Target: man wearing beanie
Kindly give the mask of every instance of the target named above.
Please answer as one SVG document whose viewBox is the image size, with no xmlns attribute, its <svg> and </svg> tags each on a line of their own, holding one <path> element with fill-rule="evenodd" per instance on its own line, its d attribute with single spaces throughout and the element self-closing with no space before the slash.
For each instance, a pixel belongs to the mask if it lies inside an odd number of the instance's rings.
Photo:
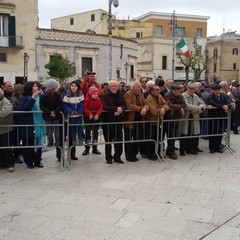
<svg viewBox="0 0 240 240">
<path fill-rule="evenodd" d="M 82 155 L 86 155 L 89 154 L 90 145 L 92 145 L 93 151 L 92 149 L 92 153 L 97 154 L 101 154 L 101 153 L 97 148 L 98 136 L 99 122 L 100 122 L 99 118 L 102 113 L 103 107 L 102 103 L 98 95 L 98 90 L 95 86 L 91 86 L 88 91 L 88 93 L 85 98 L 83 108 L 84 117 L 84 121 L 86 125 L 86 141 L 85 149 Z M 91 139 L 91 133 L 92 131 L 92 135 L 93 139 Z"/>
</svg>

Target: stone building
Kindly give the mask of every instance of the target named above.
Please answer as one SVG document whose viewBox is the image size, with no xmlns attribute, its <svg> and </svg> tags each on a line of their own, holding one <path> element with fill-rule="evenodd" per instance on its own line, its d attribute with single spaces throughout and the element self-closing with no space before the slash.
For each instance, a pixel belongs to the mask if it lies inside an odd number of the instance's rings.
<svg viewBox="0 0 240 240">
<path fill-rule="evenodd" d="M 38 77 L 39 81 L 45 81 L 48 77 L 47 72 L 43 65 L 49 62 L 51 56 L 55 53 L 59 53 L 68 58 L 72 62 L 74 62 L 78 72 L 74 78 L 82 78 L 87 69 L 96 72 L 97 74 L 98 81 L 102 83 L 108 81 L 109 51 L 109 40 L 107 35 L 85 33 L 51 29 L 39 29 L 39 33 L 36 39 L 36 50 L 38 73 Z M 137 56 L 137 42 L 127 39 L 113 37 L 112 42 L 112 48 L 113 58 L 112 62 L 113 66 L 113 77 L 126 82 L 126 71 L 124 67 L 124 63 L 128 62 L 129 68 L 127 75 L 128 82 L 136 76 Z"/>
<path fill-rule="evenodd" d="M 0 84 L 6 81 L 11 81 L 14 83 L 23 82 L 25 77 L 25 81 L 28 79 L 34 80 L 37 79 L 36 59 L 35 48 L 35 40 L 38 34 L 38 1 L 36 0 L 27 1 L 7 0 L 1 0 L 0 3 Z M 25 62 L 24 59 L 24 54 L 25 56 Z"/>
<path fill-rule="evenodd" d="M 209 37 L 207 42 L 207 46 L 208 52 L 209 57 L 213 58 L 214 60 L 213 64 L 209 67 L 207 75 L 209 82 L 215 82 L 221 80 L 229 81 L 230 82 L 233 80 L 240 81 L 240 74 L 239 70 L 240 62 L 240 35 L 235 32 L 228 32 L 224 33 L 220 36 Z"/>
</svg>

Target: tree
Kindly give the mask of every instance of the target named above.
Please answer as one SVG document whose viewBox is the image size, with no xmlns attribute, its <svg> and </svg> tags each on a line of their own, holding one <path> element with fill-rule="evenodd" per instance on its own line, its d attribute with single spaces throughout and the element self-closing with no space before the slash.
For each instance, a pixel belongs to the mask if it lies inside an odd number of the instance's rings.
<svg viewBox="0 0 240 240">
<path fill-rule="evenodd" d="M 70 61 L 66 58 L 62 56 L 62 55 L 58 53 L 54 53 L 54 54 L 51 58 L 48 64 L 45 65 L 45 67 L 48 71 L 49 76 L 57 78 L 61 84 L 65 83 L 69 77 L 72 77 L 76 75 L 76 67 L 74 63 Z"/>
<path fill-rule="evenodd" d="M 207 71 L 209 67 L 213 62 L 213 58 L 209 58 L 207 54 L 202 55 L 201 53 L 201 49 L 196 47 L 194 51 L 191 51 L 190 56 L 189 58 L 183 58 L 183 56 L 181 53 L 177 53 L 178 58 L 179 56 L 180 61 L 185 67 L 186 79 L 186 83 L 190 82 L 189 81 L 189 73 L 191 69 L 194 71 L 194 81 L 198 81 L 200 78 L 202 72 Z"/>
</svg>

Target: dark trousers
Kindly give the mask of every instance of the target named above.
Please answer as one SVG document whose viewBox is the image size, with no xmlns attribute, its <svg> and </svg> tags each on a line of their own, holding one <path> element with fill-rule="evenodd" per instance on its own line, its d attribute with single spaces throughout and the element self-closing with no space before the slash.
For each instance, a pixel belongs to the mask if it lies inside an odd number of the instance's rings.
<svg viewBox="0 0 240 240">
<path fill-rule="evenodd" d="M 175 154 L 175 140 L 174 138 L 176 138 L 178 133 L 178 122 L 166 122 L 165 124 L 164 122 L 164 127 L 163 132 L 164 130 L 164 136 L 166 133 L 167 137 L 168 138 L 172 138 L 174 139 L 171 139 L 167 140 L 167 146 L 166 153 L 167 155 L 171 155 Z"/>
<path fill-rule="evenodd" d="M 91 143 L 91 132 L 93 137 L 94 138 L 92 138 L 94 142 L 97 142 L 98 138 L 99 121 L 89 120 L 89 118 L 85 117 L 84 120 L 85 124 L 86 122 L 85 129 L 85 136 L 86 142 L 90 141 Z"/>
<path fill-rule="evenodd" d="M 222 119 L 210 119 L 209 122 L 209 134 L 222 134 L 224 130 L 225 121 Z M 222 138 L 222 136 L 213 136 L 209 137 L 209 150 L 212 151 L 218 151 L 221 144 Z"/>
<path fill-rule="evenodd" d="M 190 137 L 188 138 L 181 138 L 180 141 L 180 152 L 184 152 L 189 151 L 196 150 L 198 147 L 199 138 L 195 137 L 197 138 Z M 185 135 L 181 134 L 181 137 L 186 137 L 189 135 Z"/>
<path fill-rule="evenodd" d="M 34 147 L 26 148 L 24 147 L 27 146 L 34 146 L 34 139 L 32 138 L 27 138 L 29 139 L 24 138 L 22 139 L 23 147 L 23 159 L 26 165 L 33 165 L 35 163 L 37 158 L 36 153 Z"/>
<path fill-rule="evenodd" d="M 142 123 L 138 123 L 133 125 L 135 126 L 132 128 L 124 128 L 124 140 L 127 141 L 133 141 L 124 143 L 124 145 L 125 155 L 126 159 L 136 158 L 136 154 L 137 155 L 139 150 L 140 144 L 137 140 L 143 140 L 143 132 Z"/>
<path fill-rule="evenodd" d="M 158 126 L 151 123 L 146 123 L 145 127 L 146 137 L 147 140 L 145 145 L 146 147 L 146 154 L 149 156 L 154 156 L 155 154 L 155 142 L 149 140 L 151 139 L 156 141 L 157 143 L 159 139 L 160 141 L 161 135 L 160 128 L 158 129 Z M 157 151 L 160 152 L 160 147 L 158 144 L 158 148 Z M 158 130 L 159 130 L 159 138 L 157 139 Z"/>
<path fill-rule="evenodd" d="M 5 168 L 14 167 L 15 164 L 13 158 L 13 152 L 11 148 L 6 148 L 4 149 L 0 149 L 0 167 Z M 0 134 L 0 145 L 1 147 L 12 146 L 12 132 L 8 132 L 6 133 Z"/>
<path fill-rule="evenodd" d="M 123 135 L 122 128 L 122 124 L 117 124 L 117 123 L 114 125 L 103 125 L 103 133 L 105 142 L 123 141 Z M 115 150 L 114 156 L 112 156 L 112 145 L 110 144 L 105 144 L 105 156 L 106 160 L 112 160 L 113 157 L 115 159 L 113 160 L 119 160 L 122 154 L 123 150 L 123 144 L 121 143 L 115 143 L 114 146 L 114 152 Z"/>
</svg>

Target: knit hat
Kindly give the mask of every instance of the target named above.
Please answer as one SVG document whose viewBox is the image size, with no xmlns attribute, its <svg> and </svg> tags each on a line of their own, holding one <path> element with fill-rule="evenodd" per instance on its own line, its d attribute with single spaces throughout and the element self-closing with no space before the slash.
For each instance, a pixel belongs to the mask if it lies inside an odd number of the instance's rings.
<svg viewBox="0 0 240 240">
<path fill-rule="evenodd" d="M 98 93 L 98 89 L 94 86 L 92 86 L 90 87 L 88 92 L 90 96 L 91 96 L 96 93 Z"/>
<path fill-rule="evenodd" d="M 71 82 L 70 87 L 73 83 L 74 84 L 77 86 L 79 92 L 80 88 L 80 82 L 77 80 L 75 80 Z"/>
<path fill-rule="evenodd" d="M 50 79 L 46 81 L 46 86 L 47 90 L 49 90 L 54 89 L 59 87 L 59 82 L 53 79 Z"/>
</svg>

